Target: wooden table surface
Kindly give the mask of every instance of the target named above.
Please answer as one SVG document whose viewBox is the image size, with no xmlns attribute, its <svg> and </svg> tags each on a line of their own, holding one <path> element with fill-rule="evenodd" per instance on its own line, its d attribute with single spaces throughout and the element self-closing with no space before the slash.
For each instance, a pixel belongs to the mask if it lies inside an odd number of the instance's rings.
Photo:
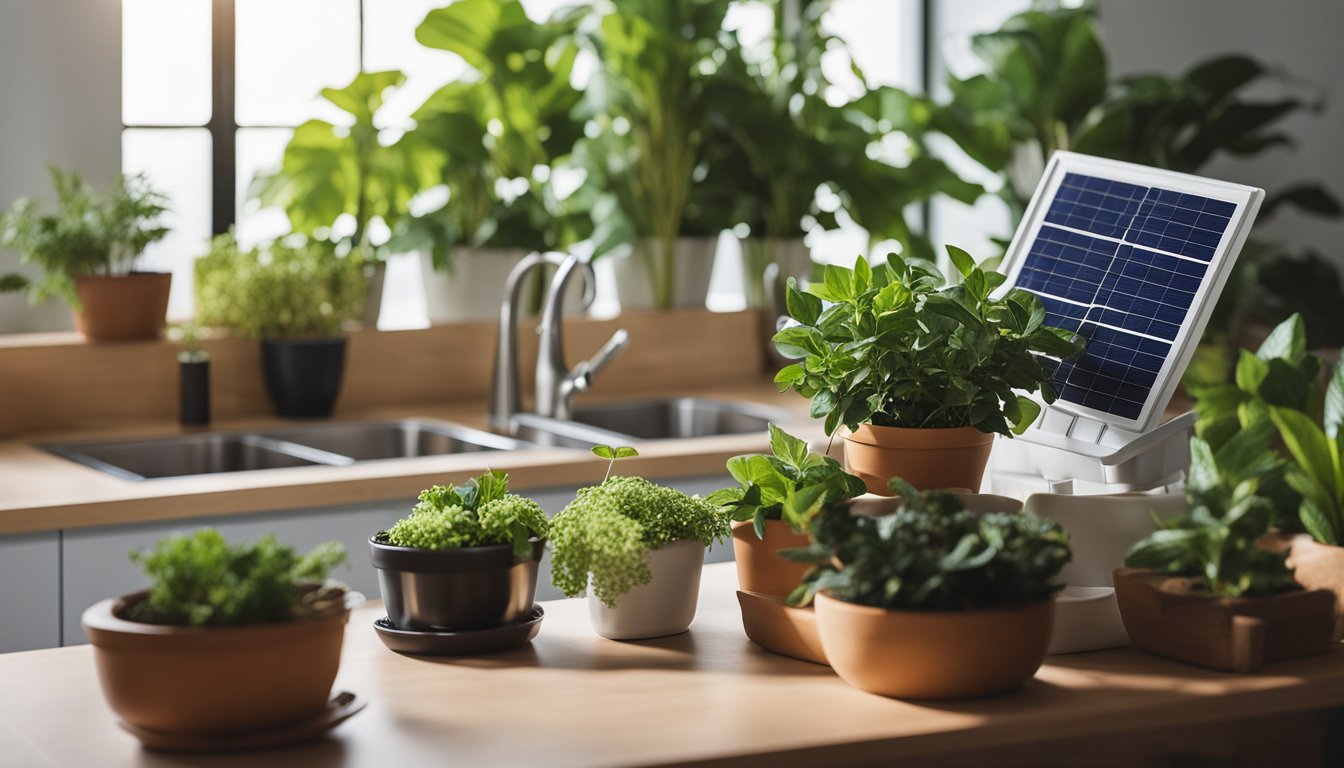
<svg viewBox="0 0 1344 768">
<path fill-rule="evenodd" d="M 889 764 L 895 760 L 943 764 L 965 754 L 1020 755 L 1048 742 L 1083 744 L 1130 743 L 1134 734 L 1275 717 L 1344 705 L 1344 653 L 1275 665 L 1260 675 L 1228 675 L 1170 662 L 1125 649 L 1051 658 L 1031 684 L 1016 694 L 960 703 L 910 703 L 873 696 L 847 686 L 826 668 L 773 655 L 752 645 L 742 633 L 731 564 L 706 568 L 698 617 L 686 635 L 636 643 L 606 641 L 591 632 L 583 600 L 548 602 L 541 632 L 531 646 L 492 656 L 453 659 L 407 658 L 384 649 L 371 627 L 380 606 L 373 602 L 352 616 L 337 687 L 368 698 L 368 708 L 321 741 L 282 750 L 238 756 L 178 756 L 143 752 L 133 738 L 119 729 L 99 692 L 89 646 L 0 655 L 0 766 L 392 766 L 506 766 L 819 765 Z"/>
</svg>

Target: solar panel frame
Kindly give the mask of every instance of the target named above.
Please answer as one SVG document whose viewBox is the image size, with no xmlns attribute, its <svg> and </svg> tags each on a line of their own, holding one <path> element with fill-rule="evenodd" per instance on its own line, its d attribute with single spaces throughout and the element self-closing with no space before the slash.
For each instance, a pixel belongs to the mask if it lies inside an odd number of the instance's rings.
<svg viewBox="0 0 1344 768">
<path fill-rule="evenodd" d="M 1045 221 L 1069 174 L 1163 191 L 1153 202 L 1122 203 L 1126 214 L 1133 209 L 1138 226 L 1130 230 L 1138 240 L 1125 239 L 1123 230 L 1105 228 L 1110 222 L 1099 217 L 1091 220 L 1089 237 L 1118 241 L 1117 253 L 1128 247 L 1125 258 L 1135 257 L 1134 251 L 1163 253 L 1178 242 L 1189 244 L 1189 257 L 1202 262 L 1208 256 L 1206 271 L 1193 292 L 1190 308 L 1176 328 L 1172 316 L 1156 316 L 1144 332 L 1170 341 L 1171 346 L 1136 416 L 1130 417 L 1060 398 L 1052 407 L 1131 431 L 1142 432 L 1157 426 L 1201 337 L 1265 195 L 1262 189 L 1064 151 L 1054 152 L 1008 248 L 1003 265 L 1007 278 L 1000 294 L 1016 286 L 1029 290 L 1041 282 L 1026 265 L 1033 247 L 1055 249 L 1037 251 L 1040 258 L 1068 257 L 1059 243 L 1083 230 L 1070 225 L 1069 212 L 1062 223 Z M 1233 204 L 1228 223 L 1215 245 L 1206 228 L 1197 232 L 1200 214 L 1178 208 L 1186 194 Z M 1054 279 L 1065 273 L 1080 280 L 1068 283 L 1071 292 L 1095 276 L 1092 254 L 1080 262 L 1059 262 L 1062 272 L 1051 272 Z M 1161 216 L 1181 215 L 1175 238 L 1150 230 L 1146 217 L 1155 213 Z M 1093 309 L 1069 320 L 1070 331 L 1099 319 L 1111 327 L 1122 317 Z M 1181 299 L 1191 291 L 1189 275 L 1173 275 L 1162 288 L 1165 292 L 1178 291 Z M 1095 191 L 1072 187 L 1064 187 L 1065 201 L 1081 200 Z M 1075 237 L 1074 249 L 1097 250 Z M 1123 201 L 1128 188 L 1111 185 Z M 1135 311 L 1149 311 L 1149 307 L 1140 301 Z M 1050 228 L 1040 246 L 1038 241 L 1045 226 Z M 1133 412 L 1133 402 L 1127 402 L 1126 409 Z M 1145 365 L 1153 365 L 1150 355 Z"/>
</svg>

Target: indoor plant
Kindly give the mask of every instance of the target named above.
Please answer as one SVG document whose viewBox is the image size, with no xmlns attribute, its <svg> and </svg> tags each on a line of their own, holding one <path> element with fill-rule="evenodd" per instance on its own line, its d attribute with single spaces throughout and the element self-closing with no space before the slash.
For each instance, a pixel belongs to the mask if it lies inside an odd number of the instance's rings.
<svg viewBox="0 0 1344 768">
<path fill-rule="evenodd" d="M 378 570 L 379 582 L 389 621 L 400 629 L 461 631 L 489 628 L 524 620 L 532 613 L 538 569 L 548 529 L 548 519 L 535 501 L 507 492 L 507 474 L 490 470 L 464 486 L 434 486 L 422 492 L 410 515 L 369 539 L 373 567 Z"/>
<path fill-rule="evenodd" d="M 819 564 L 790 599 L 797 605 L 815 599 L 820 638 L 827 660 L 843 680 L 863 690 L 893 697 L 950 699 L 986 695 L 1019 687 L 1034 675 L 1045 656 L 1052 628 L 1057 575 L 1071 557 L 1067 537 L 1057 524 L 1019 513 L 972 514 L 953 495 L 940 491 L 919 492 L 901 479 L 891 480 L 892 490 L 905 498 L 898 512 L 879 517 L 853 515 L 847 503 L 827 503 L 809 528 L 816 543 L 806 549 L 789 551 L 789 556 Z"/>
<path fill-rule="evenodd" d="M 119 177 L 115 187 L 105 195 L 93 191 L 77 173 L 49 167 L 56 196 L 56 212 L 46 215 L 33 199 L 20 199 L 0 219 L 0 248 L 19 250 L 25 263 L 37 265 L 44 274 L 34 283 L 19 275 L 4 275 L 4 290 L 28 289 L 30 301 L 37 303 L 54 294 L 64 299 L 75 309 L 75 327 L 90 341 L 156 338 L 164 328 L 172 274 L 136 271 L 136 263 L 147 246 L 165 237 L 169 230 L 161 225 L 161 216 L 167 211 L 168 199 L 153 188 L 143 175 Z"/>
<path fill-rule="evenodd" d="M 978 491 L 994 434 L 1020 433 L 1035 421 L 1042 406 L 1019 391 L 1038 393 L 1047 404 L 1056 397 L 1038 355 L 1066 358 L 1082 350 L 1082 341 L 1072 333 L 1044 325 L 1045 309 L 1037 297 L 1019 288 L 994 297 L 1005 276 L 976 265 L 968 253 L 948 245 L 948 252 L 962 279 L 961 285 L 943 288 L 944 277 L 929 263 L 892 254 L 875 269 L 860 257 L 852 270 L 828 264 L 821 280 L 802 291 L 791 280 L 787 293 L 788 313 L 796 324 L 779 331 L 773 339 L 782 355 L 803 359 L 782 369 L 774 379 L 782 391 L 790 388 L 811 399 L 811 416 L 823 420 L 827 435 L 844 426 L 846 466 L 876 493 L 888 493 L 887 478 L 901 476 L 920 489 L 959 488 Z"/>
<path fill-rule="evenodd" d="M 241 249 L 231 233 L 214 238 L 209 253 L 197 261 L 197 302 L 211 321 L 261 341 L 261 358 L 268 393 L 280 416 L 319 417 L 330 415 L 338 395 L 344 369 L 346 342 L 342 329 L 344 323 L 359 317 L 365 300 L 365 278 L 361 260 L 351 255 L 338 256 L 333 243 L 293 236 L 249 249 Z"/>
<path fill-rule="evenodd" d="M 577 496 L 551 522 L 553 584 L 572 597 L 588 589 L 589 614 L 595 630 L 604 637 L 619 640 L 646 639 L 685 632 L 695 615 L 705 547 L 729 535 L 728 518 L 707 502 L 638 477 L 611 477 L 609 464 L 608 475 L 599 485 L 579 489 Z M 634 449 L 597 446 L 594 454 L 612 460 L 635 455 Z"/>
<path fill-rule="evenodd" d="M 111 708 L 131 726 L 158 733 L 231 734 L 276 727 L 300 721 L 323 710 L 337 672 L 349 607 L 345 588 L 324 580 L 329 569 L 345 560 L 339 543 L 322 544 L 301 557 L 269 535 L 249 545 L 230 545 L 217 531 L 206 529 L 190 534 L 165 537 L 149 552 L 131 554 L 152 581 L 149 590 L 102 601 L 83 612 L 82 623 L 91 641 L 102 688 Z"/>
<path fill-rule="evenodd" d="M 806 443 L 771 423 L 770 428 L 772 456 L 758 455 L 737 456 L 727 462 L 727 471 L 741 485 L 715 492 L 705 499 L 731 516 L 734 553 L 740 590 L 784 598 L 797 587 L 807 566 L 777 556 L 780 549 L 806 546 L 810 541 L 806 533 L 808 521 L 825 502 L 846 500 L 866 492 L 863 481 L 845 472 L 836 460 L 809 451 Z"/>
</svg>

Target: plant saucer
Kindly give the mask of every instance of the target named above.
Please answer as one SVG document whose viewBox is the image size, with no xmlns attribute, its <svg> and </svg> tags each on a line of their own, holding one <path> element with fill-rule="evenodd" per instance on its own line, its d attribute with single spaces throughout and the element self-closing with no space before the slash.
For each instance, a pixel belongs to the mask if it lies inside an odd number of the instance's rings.
<svg viewBox="0 0 1344 768">
<path fill-rule="evenodd" d="M 364 709 L 368 701 L 350 692 L 342 692 L 331 699 L 323 710 L 303 720 L 280 727 L 246 732 L 202 734 L 166 732 L 143 728 L 120 720 L 120 726 L 140 741 L 145 749 L 153 751 L 211 753 L 259 750 L 287 746 L 316 739 Z"/>
<path fill-rule="evenodd" d="M 396 627 L 385 617 L 374 621 L 374 628 L 382 641 L 390 650 L 403 654 L 456 656 L 485 654 L 507 650 L 529 642 L 538 634 L 544 614 L 543 607 L 536 605 L 526 620 L 491 628 L 461 631 L 404 629 Z"/>
</svg>

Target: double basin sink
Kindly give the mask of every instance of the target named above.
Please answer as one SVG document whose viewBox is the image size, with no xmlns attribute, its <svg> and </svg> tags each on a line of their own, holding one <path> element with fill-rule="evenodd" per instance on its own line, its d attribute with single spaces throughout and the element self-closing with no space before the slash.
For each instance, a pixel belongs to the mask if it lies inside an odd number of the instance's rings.
<svg viewBox="0 0 1344 768">
<path fill-rule="evenodd" d="M 784 418 L 780 411 L 751 404 L 700 398 L 685 397 L 576 406 L 571 420 L 557 420 L 525 413 L 515 417 L 510 437 L 442 421 L 420 419 L 318 424 L 249 431 L 215 431 L 165 437 L 46 445 L 50 452 L 127 480 L 137 480 L 318 465 L 339 466 L 361 462 L 540 447 L 583 448 L 599 444 L 627 444 L 648 440 L 677 439 L 766 432 L 769 423 Z"/>
</svg>

